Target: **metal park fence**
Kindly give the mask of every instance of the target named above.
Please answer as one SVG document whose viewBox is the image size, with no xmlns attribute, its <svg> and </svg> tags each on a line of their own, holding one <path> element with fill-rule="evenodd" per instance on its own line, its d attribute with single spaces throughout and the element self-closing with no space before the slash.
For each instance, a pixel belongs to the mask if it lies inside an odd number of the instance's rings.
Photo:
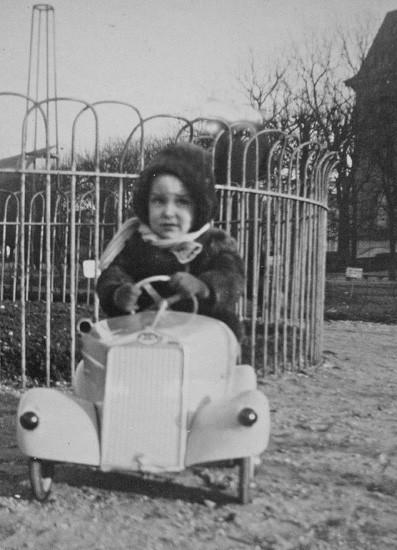
<svg viewBox="0 0 397 550">
<path fill-rule="evenodd" d="M 191 141 L 211 150 L 220 210 L 214 223 L 235 236 L 246 267 L 247 281 L 245 292 L 238 305 L 238 313 L 247 330 L 243 343 L 243 360 L 252 363 L 263 374 L 303 369 L 320 361 L 322 350 L 328 180 L 335 164 L 335 157 L 315 143 L 299 143 L 295 137 L 278 131 L 260 129 L 250 122 L 228 123 L 222 120 L 201 118 L 193 120 L 167 115 L 145 118 L 131 105 L 136 118 L 128 138 L 111 154 L 100 149 L 97 132 L 101 104 L 81 103 L 81 110 L 73 119 L 69 160 L 62 161 L 52 150 L 49 142 L 48 103 L 56 100 L 38 103 L 26 98 L 29 106 L 23 121 L 20 165 L 5 167 L 0 160 L 0 303 L 20 305 L 21 381 L 24 386 L 29 375 L 29 317 L 27 303 L 43 302 L 45 352 L 42 359 L 47 385 L 51 383 L 51 362 L 56 346 L 56 336 L 51 329 L 55 310 L 61 304 L 67 315 L 67 327 L 70 344 L 70 374 L 73 379 L 77 355 L 76 326 L 79 308 L 84 306 L 98 319 L 101 315 L 95 292 L 95 280 L 83 277 L 83 262 L 89 258 L 97 264 L 104 247 L 124 220 L 132 215 L 131 202 L 139 172 L 156 149 L 170 141 Z M 93 119 L 95 130 L 91 157 L 79 157 L 76 144 L 80 118 L 88 112 Z M 33 116 L 40 119 L 44 128 L 43 148 L 30 155 L 27 150 L 29 124 Z M 148 130 L 154 123 L 163 125 L 161 131 Z M 74 101 L 61 98 L 55 102 Z"/>
</svg>

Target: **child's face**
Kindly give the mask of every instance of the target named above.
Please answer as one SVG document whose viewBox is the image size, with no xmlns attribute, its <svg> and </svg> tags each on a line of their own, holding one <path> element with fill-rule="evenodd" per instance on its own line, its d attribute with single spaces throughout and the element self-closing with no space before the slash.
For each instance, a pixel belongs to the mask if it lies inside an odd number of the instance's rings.
<svg viewBox="0 0 397 550">
<path fill-rule="evenodd" d="M 179 237 L 189 232 L 192 226 L 194 217 L 194 205 L 186 188 L 179 178 L 173 175 L 167 174 L 160 174 L 153 179 L 149 199 L 149 225 L 151 230 L 161 238 L 166 239 Z"/>
</svg>

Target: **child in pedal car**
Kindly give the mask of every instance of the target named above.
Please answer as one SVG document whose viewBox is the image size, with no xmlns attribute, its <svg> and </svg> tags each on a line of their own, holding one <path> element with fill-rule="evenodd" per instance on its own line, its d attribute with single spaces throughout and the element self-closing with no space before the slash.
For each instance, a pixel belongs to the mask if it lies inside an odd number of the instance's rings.
<svg viewBox="0 0 397 550">
<path fill-rule="evenodd" d="M 187 298 L 192 295 L 198 299 L 198 313 L 221 320 L 229 326 L 240 341 L 242 334 L 241 326 L 235 313 L 235 307 L 244 287 L 244 267 L 235 240 L 222 230 L 211 227 L 210 223 L 216 211 L 216 196 L 211 166 L 211 155 L 201 147 L 188 143 L 178 143 L 167 146 L 156 155 L 142 172 L 138 185 L 134 192 L 133 207 L 136 217 L 125 222 L 104 252 L 99 265 L 101 272 L 97 285 L 97 291 L 102 309 L 109 316 L 123 315 L 144 309 L 150 305 L 151 298 L 141 289 L 136 289 L 136 283 L 147 277 L 157 275 L 169 275 L 172 279 L 167 283 L 153 283 L 163 297 L 178 293 Z M 192 306 L 187 299 L 173 309 L 191 311 Z"/>
</svg>

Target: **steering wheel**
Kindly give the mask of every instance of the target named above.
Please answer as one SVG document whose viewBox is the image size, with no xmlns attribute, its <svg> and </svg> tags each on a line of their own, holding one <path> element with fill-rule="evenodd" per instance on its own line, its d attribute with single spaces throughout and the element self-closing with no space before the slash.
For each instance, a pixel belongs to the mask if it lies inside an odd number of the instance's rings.
<svg viewBox="0 0 397 550">
<path fill-rule="evenodd" d="M 162 282 L 166 282 L 170 281 L 171 277 L 167 275 L 154 275 L 156 276 L 151 276 L 144 279 L 135 284 L 135 288 L 139 289 L 143 288 L 150 296 L 157 307 L 159 311 L 153 324 L 157 322 L 163 312 L 174 304 L 187 297 L 179 293 L 167 298 L 164 298 L 153 288 L 152 283 L 161 281 Z M 197 298 L 193 295 L 189 295 L 189 297 L 192 301 L 193 305 L 193 309 L 192 313 L 196 314 L 198 310 L 198 303 Z"/>
</svg>

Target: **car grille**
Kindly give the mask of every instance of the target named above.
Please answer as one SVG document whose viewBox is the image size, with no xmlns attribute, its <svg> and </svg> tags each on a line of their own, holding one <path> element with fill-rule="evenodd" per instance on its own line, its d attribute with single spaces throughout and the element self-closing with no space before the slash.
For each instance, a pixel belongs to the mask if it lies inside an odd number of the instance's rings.
<svg viewBox="0 0 397 550">
<path fill-rule="evenodd" d="M 183 469 L 186 435 L 186 407 L 183 401 L 184 370 L 182 349 L 177 345 L 169 344 L 143 345 L 135 344 L 116 346 L 110 350 L 107 362 L 106 387 L 103 411 L 101 465 L 102 470 L 120 469 L 150 471 L 175 471 Z"/>
</svg>

